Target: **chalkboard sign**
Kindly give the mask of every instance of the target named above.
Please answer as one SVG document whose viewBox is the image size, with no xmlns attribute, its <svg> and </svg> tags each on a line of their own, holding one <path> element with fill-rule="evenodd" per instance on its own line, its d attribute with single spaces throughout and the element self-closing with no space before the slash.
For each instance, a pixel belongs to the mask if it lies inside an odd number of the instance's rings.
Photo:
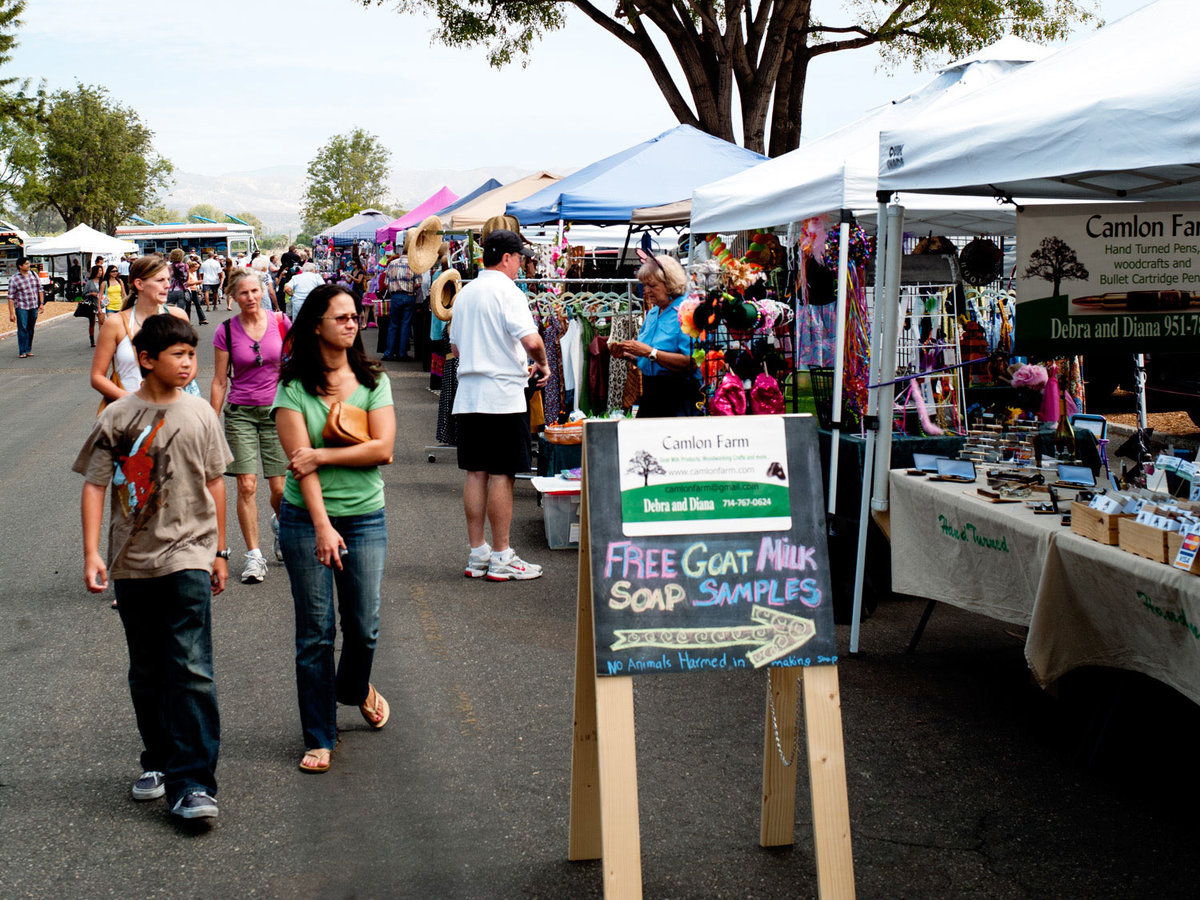
<svg viewBox="0 0 1200 900">
<path fill-rule="evenodd" d="M 758 416 L 629 420 L 585 424 L 588 549 L 598 675 L 661 674 L 770 666 L 804 666 L 836 663 L 835 642 L 815 420 L 808 416 Z"/>
</svg>

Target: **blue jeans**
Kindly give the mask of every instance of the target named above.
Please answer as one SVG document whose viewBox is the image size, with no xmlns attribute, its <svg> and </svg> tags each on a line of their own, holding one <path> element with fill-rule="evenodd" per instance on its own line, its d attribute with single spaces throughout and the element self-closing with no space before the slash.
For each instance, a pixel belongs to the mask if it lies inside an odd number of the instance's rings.
<svg viewBox="0 0 1200 900">
<path fill-rule="evenodd" d="M 19 357 L 31 353 L 35 325 L 38 314 L 38 307 L 28 309 L 16 308 L 18 347 Z"/>
<path fill-rule="evenodd" d="M 114 588 L 128 646 L 130 662 L 128 680 L 139 732 L 145 748 L 141 756 L 142 769 L 165 772 L 167 797 L 171 805 L 191 791 L 205 791 L 215 797 L 217 786 L 215 775 L 219 749 L 220 729 L 212 662 L 210 573 L 202 570 L 186 570 L 155 578 L 114 580 Z"/>
<path fill-rule="evenodd" d="M 336 744 L 336 704 L 361 705 L 369 695 L 371 669 L 379 630 L 381 586 L 387 546 L 386 520 L 383 509 L 357 516 L 331 517 L 331 522 L 345 542 L 348 553 L 342 557 L 342 571 L 325 567 L 316 557 L 315 530 L 308 510 L 283 501 L 279 515 L 281 548 L 291 584 L 296 619 L 296 675 L 301 722 L 306 749 L 334 748 Z M 334 600 L 335 583 L 342 630 L 342 650 L 335 669 L 334 650 L 336 631 Z"/>
<path fill-rule="evenodd" d="M 416 307 L 416 300 L 412 295 L 400 293 L 392 293 L 389 299 L 389 326 L 388 337 L 384 357 L 389 358 L 398 358 L 407 354 L 411 333 L 411 326 Z"/>
</svg>

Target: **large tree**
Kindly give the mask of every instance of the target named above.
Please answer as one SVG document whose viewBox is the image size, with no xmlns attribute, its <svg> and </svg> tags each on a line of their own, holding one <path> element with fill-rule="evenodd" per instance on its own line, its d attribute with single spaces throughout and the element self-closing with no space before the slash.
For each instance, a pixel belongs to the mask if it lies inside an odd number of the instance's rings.
<svg viewBox="0 0 1200 900">
<path fill-rule="evenodd" d="M 583 0 L 362 0 L 363 5 L 392 5 L 401 11 L 436 16 L 440 22 L 434 38 L 452 46 L 484 45 L 492 65 L 499 66 L 528 55 L 535 40 L 565 25 L 564 6 L 573 6 L 643 59 L 677 120 L 730 141 L 734 140 L 734 87 L 740 102 L 741 130 L 745 147 L 777 156 L 799 146 L 804 93 L 811 61 L 829 53 L 876 46 L 891 65 L 905 58 L 922 65 L 947 57 L 959 57 L 1009 32 L 1040 42 L 1064 37 L 1075 23 L 1093 21 L 1098 0 L 840 0 L 620 0 L 606 6 Z M 664 45 L 677 61 L 684 83 L 676 82 L 662 51 Z"/>
<path fill-rule="evenodd" d="M 383 207 L 387 201 L 391 153 L 378 137 L 359 127 L 349 133 L 332 137 L 309 163 L 301 210 L 305 231 L 315 233 L 364 209 Z"/>
<path fill-rule="evenodd" d="M 68 229 L 82 223 L 111 234 L 119 223 L 153 202 L 168 182 L 173 166 L 155 152 L 152 143 L 153 133 L 142 123 L 137 113 L 111 100 L 103 88 L 81 85 L 70 91 L 59 91 L 50 97 L 44 124 L 37 129 L 36 139 L 41 152 L 34 165 L 25 173 L 25 182 L 16 192 L 16 200 L 28 210 L 53 209 L 60 215 Z"/>
<path fill-rule="evenodd" d="M 4 208 L 24 179 L 24 174 L 32 165 L 38 151 L 37 143 L 31 136 L 44 112 L 44 88 L 31 89 L 29 80 L 13 76 L 0 77 L 0 208 Z M 17 43 L 16 33 L 21 24 L 20 16 L 26 6 L 26 0 L 0 0 L 0 69 L 7 66 Z"/>
</svg>

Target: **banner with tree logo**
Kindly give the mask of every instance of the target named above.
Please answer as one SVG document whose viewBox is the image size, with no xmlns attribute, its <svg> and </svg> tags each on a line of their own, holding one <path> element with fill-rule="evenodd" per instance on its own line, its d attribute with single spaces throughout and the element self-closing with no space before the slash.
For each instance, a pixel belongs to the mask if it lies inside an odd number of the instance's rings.
<svg viewBox="0 0 1200 900">
<path fill-rule="evenodd" d="M 1200 333 L 1200 203 L 1116 203 L 1031 206 L 1018 212 L 1016 281 L 1017 303 L 1015 352 L 1024 355 L 1055 355 L 1101 350 L 1136 352 L 1194 349 Z"/>
<path fill-rule="evenodd" d="M 618 424 L 621 512 L 625 536 L 710 533 L 717 524 L 726 532 L 785 530 L 792 528 L 784 421 L 778 417 L 714 417 L 629 420 Z"/>
</svg>

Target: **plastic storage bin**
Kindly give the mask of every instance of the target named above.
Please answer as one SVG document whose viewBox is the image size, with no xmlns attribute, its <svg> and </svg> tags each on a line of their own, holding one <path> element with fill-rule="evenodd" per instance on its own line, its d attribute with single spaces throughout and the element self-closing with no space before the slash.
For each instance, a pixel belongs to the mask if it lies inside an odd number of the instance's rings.
<svg viewBox="0 0 1200 900">
<path fill-rule="evenodd" d="M 580 529 L 580 511 L 581 493 L 547 493 L 542 496 L 542 505 L 546 539 L 550 549 L 573 549 L 579 547 Z"/>
</svg>

